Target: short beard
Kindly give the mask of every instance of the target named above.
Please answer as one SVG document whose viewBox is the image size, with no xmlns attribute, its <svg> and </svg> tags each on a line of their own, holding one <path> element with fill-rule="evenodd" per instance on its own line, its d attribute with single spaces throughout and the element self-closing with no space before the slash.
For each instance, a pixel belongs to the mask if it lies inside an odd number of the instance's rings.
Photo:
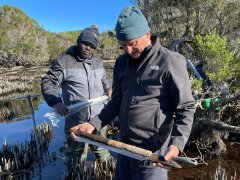
<svg viewBox="0 0 240 180">
<path fill-rule="evenodd" d="M 134 55 L 135 56 L 130 55 L 132 59 L 139 59 L 141 55 L 142 54 L 138 53 Z"/>
</svg>

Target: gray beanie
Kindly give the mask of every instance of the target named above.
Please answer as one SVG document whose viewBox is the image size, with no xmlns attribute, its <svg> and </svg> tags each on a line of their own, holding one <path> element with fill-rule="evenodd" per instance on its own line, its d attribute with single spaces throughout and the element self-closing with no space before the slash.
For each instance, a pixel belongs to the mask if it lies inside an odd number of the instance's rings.
<svg viewBox="0 0 240 180">
<path fill-rule="evenodd" d="M 149 32 L 150 32 L 150 27 L 149 29 L 148 23 L 146 19 L 140 10 L 140 9 L 134 6 L 129 6 L 131 7 L 127 7 L 121 11 L 120 15 L 119 15 L 115 29 L 117 37 L 118 40 L 123 41 L 135 39 L 140 37 L 144 35 Z"/>
<path fill-rule="evenodd" d="M 99 40 L 99 36 L 100 34 L 98 30 L 99 29 L 94 26 L 90 27 L 92 28 L 87 28 L 82 31 L 79 36 L 77 40 L 77 43 L 82 42 L 87 42 L 91 44 L 95 47 L 95 50 L 98 46 Z"/>
</svg>

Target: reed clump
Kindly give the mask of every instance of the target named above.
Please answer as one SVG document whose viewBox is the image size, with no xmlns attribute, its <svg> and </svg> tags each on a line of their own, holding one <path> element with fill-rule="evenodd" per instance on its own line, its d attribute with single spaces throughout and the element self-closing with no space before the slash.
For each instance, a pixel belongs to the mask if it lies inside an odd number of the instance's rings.
<svg viewBox="0 0 240 180">
<path fill-rule="evenodd" d="M 63 174 L 62 176 L 66 178 L 63 179 L 68 180 L 83 179 L 106 180 L 113 180 L 115 176 L 116 166 L 116 161 L 112 156 L 111 158 L 105 161 L 106 162 L 101 162 L 97 160 L 93 161 L 88 161 L 82 162 L 79 157 L 79 160 L 78 157 L 73 165 L 72 163 L 72 169 L 74 170 L 67 172 L 67 175 Z"/>
<path fill-rule="evenodd" d="M 36 167 L 40 170 L 46 162 L 45 161 L 50 159 L 50 157 L 44 158 L 44 157 L 50 155 L 47 153 L 48 149 L 51 139 L 53 135 L 53 130 L 52 126 L 44 122 L 41 125 L 36 127 L 36 134 L 33 132 L 31 132 L 30 137 L 30 141 L 25 141 L 25 143 L 17 144 L 13 145 L 9 145 L 6 139 L 0 151 L 0 179 L 31 179 L 34 175 Z M 38 164 L 38 166 L 35 165 Z"/>
</svg>

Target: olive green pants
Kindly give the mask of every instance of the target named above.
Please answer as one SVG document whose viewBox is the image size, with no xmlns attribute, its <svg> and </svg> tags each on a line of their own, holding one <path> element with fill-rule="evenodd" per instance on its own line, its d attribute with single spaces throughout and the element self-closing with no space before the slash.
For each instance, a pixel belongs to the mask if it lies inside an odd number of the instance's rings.
<svg viewBox="0 0 240 180">
<path fill-rule="evenodd" d="M 104 162 L 110 158 L 110 154 L 108 150 L 98 147 L 84 143 L 73 141 L 69 134 L 70 133 L 66 133 L 67 143 L 67 148 L 65 152 L 69 160 L 73 161 L 73 162 L 77 160 L 75 159 L 79 159 L 81 163 L 82 162 L 86 161 L 89 148 L 94 154 L 97 160 L 101 162 Z M 105 126 L 96 134 L 104 137 L 107 137 L 107 134 L 108 126 Z"/>
</svg>

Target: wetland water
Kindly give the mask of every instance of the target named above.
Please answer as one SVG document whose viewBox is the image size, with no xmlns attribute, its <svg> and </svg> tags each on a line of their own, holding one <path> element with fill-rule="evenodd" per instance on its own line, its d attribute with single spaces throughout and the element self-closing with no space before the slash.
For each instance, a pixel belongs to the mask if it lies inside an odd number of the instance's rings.
<svg viewBox="0 0 240 180">
<path fill-rule="evenodd" d="M 14 70 L 4 69 L 0 71 L 0 78 L 1 82 L 0 86 L 2 91 L 4 90 L 0 96 L 0 147 L 0 180 L 6 175 L 4 168 L 11 168 L 7 166 L 1 168 L 5 164 L 23 164 L 25 167 L 17 167 L 22 171 L 14 172 L 10 171 L 10 178 L 16 179 L 17 175 L 25 173 L 28 174 L 24 179 L 41 179 L 45 180 L 52 179 L 65 179 L 67 172 L 66 160 L 65 153 L 63 152 L 65 145 L 64 122 L 62 117 L 56 126 L 56 122 L 52 123 L 49 119 L 44 117 L 48 113 L 52 112 L 52 109 L 43 100 L 41 96 L 37 98 L 31 98 L 34 107 L 35 121 L 35 125 L 32 118 L 29 103 L 27 99 L 17 99 L 10 101 L 7 99 L 19 96 L 35 93 L 39 94 L 40 90 L 39 91 L 40 80 L 36 82 L 37 79 L 43 75 L 41 68 L 29 69 L 15 68 Z M 169 178 L 170 180 L 211 179 L 232 179 L 240 179 L 240 145 L 236 143 L 234 147 L 228 150 L 228 155 L 225 157 L 214 158 L 212 161 L 208 162 L 208 166 L 204 165 L 200 165 L 196 167 L 187 166 L 177 170 L 171 170 L 169 173 Z M 47 143 L 40 141 L 40 147 L 35 148 L 31 146 L 32 138 L 34 134 L 36 126 L 40 126 L 44 122 L 52 127 Z M 8 147 L 12 146 L 14 150 L 23 148 L 25 152 L 18 151 L 19 154 L 29 154 L 28 158 L 9 153 L 12 148 L 8 148 L 7 155 L 3 153 L 4 148 Z M 15 158 L 15 162 L 6 162 L 6 156 L 12 156 Z M 11 118 L 10 107 L 14 110 L 16 117 Z M 37 160 L 30 156 L 37 156 L 41 154 L 41 161 Z M 89 153 L 88 159 L 91 164 L 93 159 L 93 155 Z M 26 90 L 26 86 L 28 91 L 29 92 L 21 93 L 22 90 Z M 34 153 L 28 153 L 30 148 Z M 33 71 L 36 72 L 37 75 L 33 76 Z M 17 162 L 19 158 L 19 161 L 23 159 L 23 162 Z M 12 76 L 13 72 L 18 75 Z M 12 92 L 16 93 L 15 95 L 11 94 Z M 38 152 L 40 148 L 42 152 Z M 6 81 L 6 76 L 9 79 Z M 4 118 L 4 115 L 9 118 Z M 31 162 L 28 164 L 25 162 Z"/>
</svg>

